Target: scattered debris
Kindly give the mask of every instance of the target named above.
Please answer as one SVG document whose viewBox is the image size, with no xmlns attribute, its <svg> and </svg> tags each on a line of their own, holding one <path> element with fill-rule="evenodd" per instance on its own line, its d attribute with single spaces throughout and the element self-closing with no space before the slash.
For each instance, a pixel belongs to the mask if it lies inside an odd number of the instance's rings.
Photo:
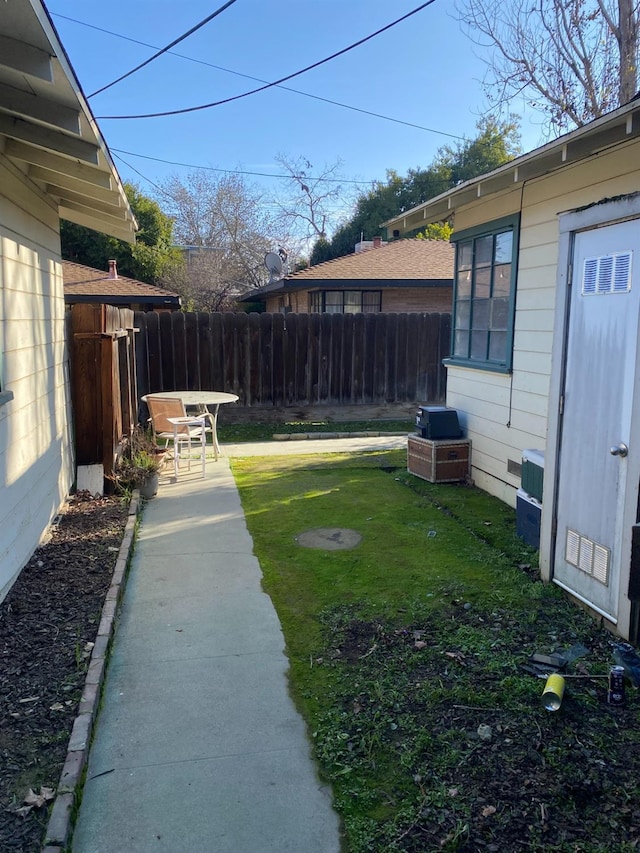
<svg viewBox="0 0 640 853">
<path fill-rule="evenodd" d="M 24 799 L 24 805 L 15 810 L 15 813 L 25 818 L 33 809 L 41 809 L 45 804 L 54 799 L 55 795 L 54 789 L 42 786 L 37 794 L 30 788 Z"/>
<path fill-rule="evenodd" d="M 640 657 L 633 647 L 629 643 L 623 642 L 613 643 L 613 658 L 618 665 L 623 667 L 625 674 L 630 680 L 636 690 L 640 685 Z"/>
</svg>

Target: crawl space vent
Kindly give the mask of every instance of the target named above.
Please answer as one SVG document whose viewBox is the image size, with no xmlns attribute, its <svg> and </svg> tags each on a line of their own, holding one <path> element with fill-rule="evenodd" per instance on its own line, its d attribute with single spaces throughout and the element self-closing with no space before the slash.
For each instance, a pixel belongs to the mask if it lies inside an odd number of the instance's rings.
<svg viewBox="0 0 640 853">
<path fill-rule="evenodd" d="M 582 295 L 598 295 L 630 292 L 631 284 L 632 251 L 618 253 L 584 259 L 582 290 Z"/>
<path fill-rule="evenodd" d="M 565 552 L 565 561 L 589 575 L 604 585 L 608 584 L 610 557 L 610 549 L 593 541 L 571 529 L 567 529 L 567 534 Z"/>
</svg>

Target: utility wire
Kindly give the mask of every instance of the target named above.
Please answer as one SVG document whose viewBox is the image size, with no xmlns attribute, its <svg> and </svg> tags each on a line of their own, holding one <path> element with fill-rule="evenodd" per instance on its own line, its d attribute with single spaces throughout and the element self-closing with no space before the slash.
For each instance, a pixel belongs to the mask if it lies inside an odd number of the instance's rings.
<svg viewBox="0 0 640 853">
<path fill-rule="evenodd" d="M 424 126 L 340 102 L 291 87 L 281 85 L 277 88 L 332 105 L 395 123 L 458 140 L 465 140 L 465 137 L 451 133 Z M 56 17 L 106 34 L 132 43 L 157 50 L 157 46 L 91 24 L 57 13 L 51 13 Z M 220 71 L 260 83 L 268 83 L 264 79 L 230 69 L 193 57 L 173 51 L 167 51 L 170 55 Z M 91 97 L 98 92 L 94 92 Z"/>
<path fill-rule="evenodd" d="M 232 174 L 246 175 L 278 179 L 291 179 L 292 175 L 255 172 L 257 171 L 226 169 L 215 167 L 173 161 L 110 147 L 112 152 L 140 158 L 169 165 L 179 166 L 179 167 Z M 377 181 L 374 180 L 362 180 L 360 181 L 352 179 L 322 178 L 323 183 L 352 184 L 363 186 L 369 186 Z M 310 182 L 317 179 L 309 178 Z"/>
<path fill-rule="evenodd" d="M 178 162 L 114 148 L 110 146 L 110 151 L 119 156 L 120 160 L 135 171 L 120 155 L 124 154 L 130 156 L 170 165 L 193 169 L 217 172 L 228 174 L 248 175 L 253 176 L 289 180 L 294 179 L 298 176 L 282 174 L 263 173 L 246 170 L 236 170 Z M 379 179 L 364 180 L 329 178 L 318 179 L 310 176 L 308 181 L 320 180 L 324 183 L 351 184 L 370 187 L 374 184 L 380 184 L 384 186 L 384 182 Z M 445 179 L 431 179 L 428 184 L 434 187 L 438 185 L 448 189 L 451 183 Z"/>
<path fill-rule="evenodd" d="M 158 191 L 162 192 L 162 188 L 156 183 L 147 177 L 116 153 L 114 149 L 110 149 L 110 150 L 118 160 L 150 184 L 155 187 Z"/>
<path fill-rule="evenodd" d="M 148 114 L 109 116 L 97 116 L 97 120 L 121 120 L 163 117 L 184 114 L 203 110 L 229 103 L 266 90 L 301 75 L 322 65 L 356 48 L 433 4 L 436 0 L 426 0 L 428 1 L 387 25 L 341 50 L 298 71 L 250 91 L 228 98 L 202 105 L 174 110 Z"/>
<path fill-rule="evenodd" d="M 110 88 L 130 76 L 150 63 L 168 51 L 176 45 L 187 38 L 212 20 L 236 2 L 236 0 L 229 0 L 224 5 L 166 46 L 158 51 L 149 58 L 137 66 L 106 85 L 87 96 L 90 98 Z"/>
</svg>

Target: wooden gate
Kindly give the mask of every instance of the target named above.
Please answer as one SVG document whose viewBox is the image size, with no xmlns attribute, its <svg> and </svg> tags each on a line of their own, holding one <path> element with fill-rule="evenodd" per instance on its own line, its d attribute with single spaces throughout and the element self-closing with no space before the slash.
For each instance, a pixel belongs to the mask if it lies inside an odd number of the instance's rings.
<svg viewBox="0 0 640 853">
<path fill-rule="evenodd" d="M 77 465 L 103 464 L 105 477 L 112 473 L 117 449 L 123 436 L 130 434 L 137 419 L 137 406 L 138 396 L 134 352 L 134 311 L 101 304 L 75 304 L 71 310 L 71 386 L 74 417 L 76 460 Z"/>
</svg>

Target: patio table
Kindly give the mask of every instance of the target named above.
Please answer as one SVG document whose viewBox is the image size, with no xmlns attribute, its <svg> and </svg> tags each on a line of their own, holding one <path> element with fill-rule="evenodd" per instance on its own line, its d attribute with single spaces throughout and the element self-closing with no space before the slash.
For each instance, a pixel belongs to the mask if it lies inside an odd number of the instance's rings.
<svg viewBox="0 0 640 853">
<path fill-rule="evenodd" d="M 212 430 L 212 438 L 215 460 L 217 461 L 220 453 L 217 435 L 217 418 L 220 405 L 236 402 L 239 398 L 235 394 L 223 392 L 201 390 L 197 391 L 173 391 L 159 392 L 145 395 L 141 398 L 145 403 L 149 397 L 156 397 L 181 399 L 185 406 L 194 407 L 209 420 Z"/>
</svg>

